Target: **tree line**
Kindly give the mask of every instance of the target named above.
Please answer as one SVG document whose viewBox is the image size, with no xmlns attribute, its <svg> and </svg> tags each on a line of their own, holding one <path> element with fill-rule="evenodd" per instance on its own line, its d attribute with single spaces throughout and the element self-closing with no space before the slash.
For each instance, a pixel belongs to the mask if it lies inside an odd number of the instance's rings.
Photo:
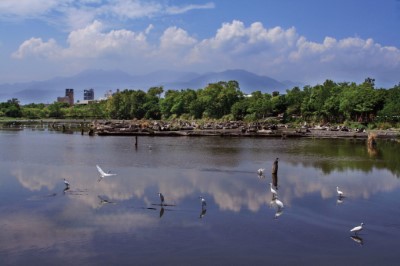
<svg viewBox="0 0 400 266">
<path fill-rule="evenodd" d="M 281 94 L 276 91 L 270 94 L 259 91 L 254 91 L 248 96 L 241 91 L 238 81 L 233 81 L 212 83 L 201 89 L 164 90 L 163 87 L 151 87 L 147 92 L 140 90 L 123 90 L 116 93 L 110 98 L 106 100 L 85 105 L 78 105 L 70 106 L 66 103 L 40 104 L 34 104 L 20 105 L 18 99 L 11 99 L 6 102 L 0 103 L 0 117 L 25 118 L 31 119 L 54 118 L 87 118 L 116 119 L 152 119 L 156 120 L 165 119 L 214 119 L 256 121 L 273 117 L 280 117 L 284 122 L 301 121 L 328 123 L 361 122 L 361 123 L 384 122 L 393 125 L 400 122 L 400 83 L 389 89 L 375 88 L 374 79 L 368 78 L 362 83 L 346 82 L 337 83 L 327 79 L 323 84 L 312 86 L 296 87 L 286 90 L 286 94 Z"/>
</svg>

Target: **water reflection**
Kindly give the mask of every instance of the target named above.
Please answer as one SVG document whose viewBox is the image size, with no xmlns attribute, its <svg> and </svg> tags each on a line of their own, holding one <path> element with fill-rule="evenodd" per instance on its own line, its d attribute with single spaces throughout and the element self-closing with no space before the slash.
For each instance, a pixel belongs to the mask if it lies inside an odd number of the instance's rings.
<svg viewBox="0 0 400 266">
<path fill-rule="evenodd" d="M 344 200 L 344 197 L 338 197 L 336 201 L 337 206 L 338 205 L 343 204 Z"/>
<path fill-rule="evenodd" d="M 266 150 L 262 157 L 261 140 L 241 140 L 243 147 L 235 146 L 235 162 L 229 160 L 230 148 L 219 152 L 218 158 L 210 153 L 209 164 L 204 165 L 203 153 L 197 153 L 195 147 L 186 152 L 179 144 L 169 144 L 172 140 L 160 140 L 150 158 L 147 150 L 126 150 L 119 148 L 110 154 L 101 152 L 116 144 L 124 147 L 125 138 L 88 139 L 84 137 L 74 148 L 61 150 L 69 155 L 55 155 L 54 163 L 49 164 L 34 160 L 13 162 L 3 155 L 0 164 L 4 178 L 0 180 L 0 197 L 7 202 L 0 207 L 2 217 L 0 251 L 4 252 L 10 249 L 21 251 L 53 250 L 61 246 L 70 252 L 69 246 L 74 246 L 75 255 L 82 249 L 83 257 L 96 258 L 105 246 L 98 244 L 97 239 L 113 240 L 119 248 L 119 240 L 128 244 L 127 249 L 136 248 L 138 253 L 147 254 L 146 249 L 154 243 L 154 235 L 165 241 L 169 241 L 171 234 L 177 235 L 178 241 L 171 241 L 171 248 L 176 249 L 184 248 L 194 237 L 209 244 L 207 248 L 199 245 L 183 250 L 181 254 L 189 257 L 200 250 L 209 254 L 214 247 L 226 254 L 231 254 L 248 246 L 269 246 L 269 240 L 280 239 L 284 233 L 289 252 L 308 257 L 308 248 L 320 245 L 325 249 L 343 251 L 342 247 L 346 246 L 348 230 L 337 229 L 336 222 L 354 218 L 361 213 L 369 216 L 368 223 L 377 216 L 376 212 L 389 210 L 390 219 L 397 221 L 398 213 L 392 202 L 398 202 L 399 180 L 395 178 L 391 171 L 386 169 L 381 159 L 372 162 L 375 166 L 367 173 L 357 167 L 358 163 L 341 168 L 344 160 L 352 159 L 366 163 L 365 158 L 343 154 L 339 156 L 325 157 L 319 153 L 305 156 L 285 152 L 272 140 L 273 151 Z M 270 185 L 277 193 L 266 191 L 269 182 L 255 179 L 255 171 L 261 163 L 261 159 L 278 153 L 281 158 L 279 183 L 282 188 L 277 191 L 278 175 L 272 175 Z M 256 230 L 267 222 L 263 218 L 264 212 L 259 210 L 267 205 L 270 198 L 276 220 L 283 215 L 285 208 L 290 205 L 290 210 L 273 230 Z M 118 178 L 96 183 L 98 175 L 93 166 L 98 162 L 101 166 L 104 162 L 118 170 Z M 333 208 L 332 199 L 343 202 L 334 189 L 338 184 L 345 189 L 346 199 L 351 203 L 339 208 Z M 299 241 L 304 241 L 304 234 L 316 231 L 313 243 L 307 241 L 307 249 L 298 246 Z M 326 162 L 332 171 L 328 174 L 319 167 L 313 167 L 312 161 Z M 27 201 L 33 194 L 48 195 L 51 199 L 37 202 Z M 379 242 L 375 233 L 371 230 L 367 247 Z M 212 207 L 212 216 L 207 218 L 206 222 L 199 222 L 199 218 L 205 218 L 207 205 Z M 119 204 L 112 208 L 98 208 L 111 199 Z M 167 203 L 157 197 L 157 191 L 162 191 L 167 197 Z M 52 152 L 57 153 L 63 139 L 58 139 Z M 281 248 L 279 241 L 272 241 L 275 246 L 270 246 L 274 252 Z M 292 145 L 297 149 L 298 141 L 285 140 L 285 145 Z M 71 180 L 71 189 L 61 183 L 63 178 Z M 207 200 L 207 204 L 199 204 L 198 195 L 203 195 Z M 23 155 L 32 151 L 25 151 L 29 145 L 17 147 Z M 329 235 L 333 243 L 327 243 L 319 234 Z M 174 211 L 174 205 L 168 203 L 176 203 L 178 211 L 165 215 L 166 211 Z M 364 241 L 358 236 L 353 236 L 352 240 L 359 243 Z M 285 234 L 288 227 L 296 228 L 292 234 Z M 232 145 L 227 140 L 218 140 L 219 144 Z M 226 235 L 243 241 L 227 241 Z M 309 145 L 322 145 L 319 140 Z M 65 197 L 58 196 L 63 189 Z M 120 252 L 128 258 L 129 252 Z M 380 219 L 376 218 L 375 224 L 379 225 Z M 114 247 L 112 251 L 118 253 L 118 248 Z M 151 208 L 137 206 L 149 206 L 156 202 Z M 245 225 L 247 230 L 240 231 Z M 235 139 L 233 145 L 239 145 Z M 78 161 L 74 156 L 81 156 Z M 379 163 L 383 168 L 376 168 Z M 374 199 L 373 204 L 367 199 Z M 398 229 L 394 234 L 399 235 Z M 233 260 L 238 256 L 232 255 Z"/>
<path fill-rule="evenodd" d="M 278 199 L 277 195 L 275 195 L 273 194 L 272 200 L 270 202 L 270 206 L 276 210 L 274 218 L 276 219 L 283 214 L 283 212 L 284 204 Z"/>
<path fill-rule="evenodd" d="M 207 209 L 205 207 L 203 208 L 202 206 L 201 211 L 199 217 L 200 219 L 204 217 L 206 214 Z"/>
<path fill-rule="evenodd" d="M 98 194 L 99 201 L 100 199 L 99 205 L 100 207 L 107 204 L 116 204 L 116 202 L 111 201 L 108 199 L 99 195 Z"/>
<path fill-rule="evenodd" d="M 278 177 L 277 173 L 272 173 L 272 183 L 277 190 L 278 188 Z"/>
<path fill-rule="evenodd" d="M 350 236 L 351 239 L 355 242 L 361 246 L 364 244 L 363 238 L 362 238 L 358 236 Z"/>
</svg>

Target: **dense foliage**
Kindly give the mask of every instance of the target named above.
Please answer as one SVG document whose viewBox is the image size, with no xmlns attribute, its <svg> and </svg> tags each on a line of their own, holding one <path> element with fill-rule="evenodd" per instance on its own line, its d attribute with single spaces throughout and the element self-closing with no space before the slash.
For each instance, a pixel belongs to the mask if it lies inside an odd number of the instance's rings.
<svg viewBox="0 0 400 266">
<path fill-rule="evenodd" d="M 18 99 L 12 99 L 0 104 L 0 116 L 16 118 L 21 117 L 32 119 L 47 118 L 75 118 L 148 119 L 170 119 L 174 118 L 193 119 L 220 119 L 253 121 L 278 116 L 286 121 L 293 121 L 291 120 L 327 123 L 359 122 L 363 123 L 378 122 L 396 123 L 400 121 L 400 84 L 389 89 L 376 89 L 373 79 L 369 78 L 360 84 L 346 82 L 336 83 L 327 79 L 322 85 L 306 86 L 302 89 L 295 87 L 282 94 L 275 92 L 271 94 L 255 91 L 250 95 L 246 95 L 240 90 L 239 83 L 235 81 L 213 83 L 204 88 L 196 90 L 190 89 L 164 91 L 163 87 L 152 87 L 147 92 L 140 90 L 124 90 L 114 94 L 110 99 L 85 105 L 75 105 L 71 107 L 64 103 L 54 103 L 49 105 L 37 104 L 20 105 Z"/>
</svg>

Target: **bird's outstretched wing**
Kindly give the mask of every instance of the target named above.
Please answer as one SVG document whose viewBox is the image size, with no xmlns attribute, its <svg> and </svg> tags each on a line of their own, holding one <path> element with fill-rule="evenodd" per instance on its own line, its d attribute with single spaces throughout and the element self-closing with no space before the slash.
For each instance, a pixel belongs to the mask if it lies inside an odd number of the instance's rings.
<svg viewBox="0 0 400 266">
<path fill-rule="evenodd" d="M 96 165 L 96 167 L 101 176 L 104 177 L 106 174 L 100 167 L 99 165 Z"/>
</svg>

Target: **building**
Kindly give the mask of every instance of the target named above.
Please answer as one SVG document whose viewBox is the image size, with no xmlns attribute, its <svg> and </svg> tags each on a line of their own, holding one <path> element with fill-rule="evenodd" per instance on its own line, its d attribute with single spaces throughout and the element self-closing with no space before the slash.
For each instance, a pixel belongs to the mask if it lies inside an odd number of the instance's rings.
<svg viewBox="0 0 400 266">
<path fill-rule="evenodd" d="M 57 102 L 60 102 L 67 103 L 71 106 L 73 106 L 74 102 L 74 89 L 70 88 L 67 88 L 65 91 L 65 96 L 63 97 L 57 97 Z"/>
<path fill-rule="evenodd" d="M 93 101 L 94 99 L 94 89 L 90 88 L 92 89 L 88 89 L 84 90 L 84 101 Z"/>
</svg>

